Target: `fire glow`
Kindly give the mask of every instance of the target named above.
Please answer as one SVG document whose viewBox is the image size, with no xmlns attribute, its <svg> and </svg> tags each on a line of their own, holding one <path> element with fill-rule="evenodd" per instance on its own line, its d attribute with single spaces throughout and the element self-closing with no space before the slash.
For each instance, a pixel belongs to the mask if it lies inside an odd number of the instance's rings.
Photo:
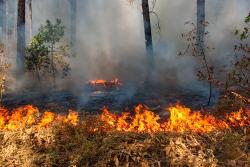
<svg viewBox="0 0 250 167">
<path fill-rule="evenodd" d="M 191 109 L 179 104 L 177 104 L 165 110 L 170 114 L 169 118 L 164 121 L 161 121 L 160 116 L 151 111 L 149 107 L 140 104 L 134 108 L 135 114 L 133 115 L 127 112 L 125 112 L 119 115 L 110 112 L 107 108 L 103 108 L 102 113 L 99 120 L 104 122 L 104 126 L 108 126 L 109 130 L 114 130 L 126 132 L 143 133 L 172 132 L 194 132 L 203 133 L 215 131 L 220 130 L 228 129 L 232 127 L 245 127 L 250 126 L 250 110 L 245 110 L 241 109 L 240 111 L 227 114 L 223 120 L 217 118 L 211 115 L 204 115 L 199 112 L 192 112 Z M 70 110 L 69 111 L 68 115 L 62 115 L 53 113 L 47 111 L 40 115 L 39 110 L 31 105 L 26 106 L 15 109 L 11 112 L 9 112 L 5 109 L 1 108 L 0 111 L 0 130 L 13 130 L 31 127 L 40 128 L 46 128 L 54 125 L 55 124 L 68 124 L 72 126 L 77 126 L 79 122 L 79 117 L 77 112 Z M 96 128 L 95 131 L 99 131 Z"/>
<path fill-rule="evenodd" d="M 78 113 L 71 110 L 69 110 L 69 112 L 67 116 L 65 116 L 46 111 L 42 114 L 40 114 L 39 110 L 31 105 L 26 106 L 15 109 L 10 113 L 5 109 L 3 108 L 0 109 L 0 129 L 5 130 L 13 130 L 30 127 L 41 128 L 45 128 L 55 123 L 66 123 L 74 126 L 77 125 L 78 121 Z"/>
<path fill-rule="evenodd" d="M 147 106 L 139 105 L 135 108 L 135 115 L 131 117 L 130 113 L 122 113 L 121 115 L 117 115 L 110 112 L 105 107 L 101 116 L 101 120 L 110 126 L 111 129 L 115 129 L 119 131 L 132 132 L 146 133 L 165 132 L 200 132 L 202 133 L 215 131 L 219 130 L 228 129 L 231 127 L 241 127 L 250 126 L 250 110 L 245 110 L 241 109 L 240 111 L 229 114 L 226 115 L 225 120 L 221 120 L 211 115 L 202 115 L 201 112 L 192 112 L 190 108 L 178 104 L 168 108 L 166 112 L 170 112 L 170 117 L 166 121 L 160 122 L 160 116 L 151 111 Z"/>
<path fill-rule="evenodd" d="M 94 86 L 118 86 L 122 84 L 120 80 L 118 78 L 114 78 L 116 79 L 109 81 L 101 79 L 97 80 L 90 80 L 88 83 L 89 85 Z"/>
</svg>

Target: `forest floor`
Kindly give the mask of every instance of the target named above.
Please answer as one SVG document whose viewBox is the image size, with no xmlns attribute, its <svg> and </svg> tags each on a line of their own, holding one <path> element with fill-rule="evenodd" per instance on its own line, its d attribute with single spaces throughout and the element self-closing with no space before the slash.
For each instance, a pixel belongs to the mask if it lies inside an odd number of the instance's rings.
<svg viewBox="0 0 250 167">
<path fill-rule="evenodd" d="M 131 167 L 140 166 L 144 167 L 155 166 L 161 167 L 170 166 L 207 166 L 211 167 L 220 166 L 245 167 L 250 166 L 250 131 L 248 127 L 237 129 L 233 129 L 222 131 L 216 131 L 209 133 L 193 133 L 189 132 L 181 133 L 166 132 L 149 134 L 150 133 L 136 133 L 100 130 L 95 132 L 89 130 L 94 127 L 104 128 L 101 123 L 96 117 L 84 118 L 77 126 L 63 125 L 56 124 L 47 128 L 37 129 L 32 127 L 10 131 L 0 131 L 0 166 L 48 166 L 90 166 L 102 167 L 111 166 L 127 166 Z"/>
<path fill-rule="evenodd" d="M 4 96 L 3 100 L 3 104 L 6 108 L 11 109 L 25 105 L 33 105 L 37 107 L 41 110 L 49 110 L 58 113 L 64 113 L 71 109 L 76 110 L 79 112 L 87 112 L 96 114 L 105 106 L 113 110 L 121 111 L 127 108 L 132 109 L 139 104 L 143 104 L 155 109 L 159 112 L 163 110 L 168 106 L 179 102 L 193 109 L 207 108 L 207 96 L 204 92 L 200 91 L 196 91 L 184 89 L 173 87 L 166 89 L 165 88 L 141 89 L 135 91 L 133 88 L 121 87 L 109 88 L 93 89 L 87 86 L 83 87 L 85 88 L 75 91 L 63 89 L 59 90 L 52 89 L 43 91 L 37 91 L 40 89 L 32 90 L 34 91 L 29 90 L 21 92 L 14 92 L 8 93 Z M 216 96 L 212 96 L 212 103 L 210 107 L 212 107 L 216 104 L 217 98 Z"/>
<path fill-rule="evenodd" d="M 238 166 L 246 167 L 250 166 L 250 127 L 246 126 L 238 128 L 233 128 L 203 133 L 195 133 L 187 131 L 182 133 L 172 132 L 141 133 L 125 132 L 107 129 L 100 119 L 100 111 L 105 105 L 113 111 L 120 113 L 126 108 L 134 108 L 137 104 L 141 103 L 150 107 L 153 111 L 161 116 L 166 107 L 171 104 L 175 104 L 177 100 L 193 109 L 201 109 L 206 103 L 206 96 L 186 90 L 174 89 L 155 91 L 148 91 L 142 90 L 130 95 L 126 94 L 126 89 L 118 88 L 120 89 L 95 90 L 86 88 L 79 93 L 73 93 L 67 90 L 44 92 L 29 92 L 21 94 L 8 94 L 3 101 L 6 107 L 9 109 L 29 104 L 39 108 L 43 112 L 47 110 L 61 114 L 65 113 L 70 109 L 77 110 L 80 114 L 80 119 L 78 124 L 73 126 L 69 124 L 55 122 L 49 126 L 37 129 L 35 126 L 28 126 L 13 130 L 0 130 L 0 166 L 92 166 L 100 167 L 113 166 L 125 166 L 127 167 L 140 166 L 146 167 L 153 166 L 163 167 L 168 166 Z"/>
</svg>

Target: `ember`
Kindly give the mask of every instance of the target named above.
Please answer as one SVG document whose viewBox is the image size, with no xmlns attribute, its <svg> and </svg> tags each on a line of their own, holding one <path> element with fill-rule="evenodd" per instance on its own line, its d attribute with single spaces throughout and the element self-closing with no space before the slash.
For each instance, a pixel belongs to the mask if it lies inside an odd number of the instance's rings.
<svg viewBox="0 0 250 167">
<path fill-rule="evenodd" d="M 120 86 L 122 84 L 120 80 L 116 78 L 113 80 L 109 81 L 101 79 L 99 80 L 92 80 L 88 82 L 89 85 L 94 86 Z"/>
</svg>

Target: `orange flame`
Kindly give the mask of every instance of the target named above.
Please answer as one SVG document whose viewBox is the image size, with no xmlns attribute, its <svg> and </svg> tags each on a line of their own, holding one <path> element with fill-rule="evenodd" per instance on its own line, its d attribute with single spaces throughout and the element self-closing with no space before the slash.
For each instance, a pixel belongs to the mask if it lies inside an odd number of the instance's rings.
<svg viewBox="0 0 250 167">
<path fill-rule="evenodd" d="M 87 83 L 93 86 L 99 86 L 97 85 L 103 86 L 114 85 L 118 85 L 116 86 L 121 85 L 121 81 L 117 78 L 116 78 L 113 80 L 109 81 L 101 79 L 97 80 L 91 80 Z"/>
<path fill-rule="evenodd" d="M 41 120 L 39 124 L 38 125 L 39 128 L 44 127 L 46 127 L 50 124 L 55 120 L 55 114 L 50 112 L 48 112 L 46 111 L 43 115 Z"/>
<path fill-rule="evenodd" d="M 199 112 L 191 112 L 191 109 L 177 104 L 176 106 L 168 108 L 170 115 L 169 121 L 164 125 L 166 131 L 170 131 L 183 132 L 187 131 L 204 132 L 210 132 L 219 129 L 227 128 L 227 124 L 222 121 L 218 120 L 213 116 L 209 115 L 208 116 L 204 116 Z"/>
<path fill-rule="evenodd" d="M 69 114 L 68 115 L 64 120 L 64 122 L 69 123 L 75 126 L 77 125 L 78 121 L 78 113 L 72 110 L 69 110 Z"/>
<path fill-rule="evenodd" d="M 100 118 L 111 130 L 115 130 L 127 132 L 144 133 L 169 132 L 199 132 L 197 133 L 210 132 L 220 130 L 227 129 L 231 127 L 241 127 L 250 126 L 250 110 L 244 110 L 242 109 L 237 112 L 227 114 L 224 120 L 219 119 L 211 115 L 204 115 L 199 112 L 192 112 L 191 109 L 186 107 L 179 104 L 168 108 L 166 111 L 170 115 L 168 119 L 164 121 L 160 121 L 160 116 L 151 111 L 149 107 L 148 107 L 141 104 L 134 108 L 135 115 L 125 112 L 120 115 L 112 113 L 105 107 L 103 109 Z M 47 111 L 42 114 L 39 113 L 39 110 L 31 105 L 26 106 L 15 109 L 11 112 L 8 112 L 5 108 L 0 108 L 0 130 L 13 130 L 32 127 L 36 127 L 37 129 L 50 127 L 54 124 L 68 124 L 74 126 L 78 125 L 79 121 L 79 117 L 77 112 L 70 110 L 67 116 L 53 113 Z"/>
<path fill-rule="evenodd" d="M 28 106 L 21 107 L 14 110 L 10 113 L 5 109 L 4 108 L 0 108 L 0 130 L 12 130 L 29 127 L 34 126 L 38 128 L 48 127 L 50 124 L 55 123 L 60 123 L 60 122 L 64 123 L 68 123 L 72 125 L 77 125 L 78 121 L 78 114 L 75 112 L 70 110 L 68 115 L 66 116 L 55 114 L 51 112 L 45 112 L 39 117 L 40 114 L 38 109 L 34 107 L 31 105 L 26 105 Z"/>
<path fill-rule="evenodd" d="M 31 126 L 35 121 L 36 120 L 35 115 L 39 114 L 38 113 L 38 109 L 33 107 L 34 106 L 28 105 L 27 106 L 18 108 L 14 110 L 10 116 L 9 115 L 8 124 L 6 126 L 7 129 L 12 130 L 20 128 L 25 128 L 23 127 Z"/>
<path fill-rule="evenodd" d="M 232 126 L 236 126 L 237 128 L 237 126 L 242 127 L 246 125 L 250 125 L 250 108 L 249 110 L 245 110 L 241 109 L 237 112 L 236 112 L 229 114 L 225 117 L 227 117 L 227 119 Z"/>
<path fill-rule="evenodd" d="M 186 108 L 186 107 L 179 104 L 175 106 L 169 107 L 166 111 L 170 113 L 169 119 L 164 122 L 160 122 L 160 117 L 153 112 L 147 107 L 140 104 L 135 109 L 135 115 L 131 117 L 128 113 L 124 113 L 120 116 L 115 114 L 110 113 L 107 108 L 104 108 L 101 116 L 101 120 L 112 128 L 119 131 L 124 131 L 144 133 L 165 132 L 185 132 L 189 131 L 194 132 L 210 132 L 218 130 L 228 129 L 229 127 L 236 126 L 250 126 L 250 111 L 245 112 L 245 115 L 242 114 L 244 110 L 228 115 L 225 120 L 221 120 L 211 115 L 202 115 L 201 112 L 192 112 L 190 108 Z"/>
</svg>

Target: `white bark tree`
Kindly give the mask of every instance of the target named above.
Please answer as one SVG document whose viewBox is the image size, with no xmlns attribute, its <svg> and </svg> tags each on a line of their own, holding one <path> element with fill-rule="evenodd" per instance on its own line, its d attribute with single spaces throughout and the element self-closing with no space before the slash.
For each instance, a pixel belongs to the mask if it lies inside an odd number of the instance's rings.
<svg viewBox="0 0 250 167">
<path fill-rule="evenodd" d="M 74 56 L 76 55 L 76 30 L 77 32 L 76 26 L 77 22 L 76 24 L 77 6 L 77 1 L 75 0 L 69 0 L 70 6 L 70 23 L 71 21 L 70 26 L 71 26 L 70 29 L 70 44 L 73 57 Z"/>
<path fill-rule="evenodd" d="M 25 3 L 26 5 L 25 0 L 18 0 L 18 4 L 17 23 L 17 59 L 16 57 L 17 65 L 17 77 L 21 77 L 18 75 L 22 75 L 24 72 L 24 62 L 25 48 L 26 44 L 25 35 Z"/>
</svg>

